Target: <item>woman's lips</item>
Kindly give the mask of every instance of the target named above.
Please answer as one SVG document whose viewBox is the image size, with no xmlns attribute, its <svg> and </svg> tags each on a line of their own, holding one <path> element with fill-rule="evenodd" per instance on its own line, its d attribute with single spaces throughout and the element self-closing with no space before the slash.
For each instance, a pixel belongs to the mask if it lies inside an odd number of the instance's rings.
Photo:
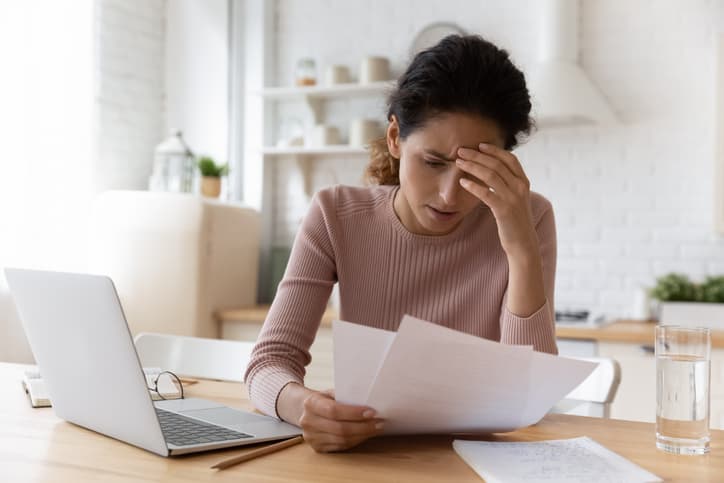
<svg viewBox="0 0 724 483">
<path fill-rule="evenodd" d="M 455 218 L 458 213 L 457 211 L 445 211 L 437 209 L 431 206 L 427 205 L 426 207 L 428 211 L 434 219 L 438 221 L 445 222 L 449 221 Z"/>
</svg>

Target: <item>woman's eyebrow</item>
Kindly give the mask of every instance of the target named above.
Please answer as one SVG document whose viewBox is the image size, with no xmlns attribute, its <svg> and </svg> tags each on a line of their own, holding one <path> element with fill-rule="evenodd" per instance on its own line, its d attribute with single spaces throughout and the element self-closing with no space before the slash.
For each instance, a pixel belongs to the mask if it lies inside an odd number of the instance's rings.
<svg viewBox="0 0 724 483">
<path fill-rule="evenodd" d="M 454 159 L 447 158 L 446 156 L 434 150 L 430 149 L 424 149 L 425 153 L 431 156 L 438 158 L 447 162 L 454 162 Z"/>
</svg>

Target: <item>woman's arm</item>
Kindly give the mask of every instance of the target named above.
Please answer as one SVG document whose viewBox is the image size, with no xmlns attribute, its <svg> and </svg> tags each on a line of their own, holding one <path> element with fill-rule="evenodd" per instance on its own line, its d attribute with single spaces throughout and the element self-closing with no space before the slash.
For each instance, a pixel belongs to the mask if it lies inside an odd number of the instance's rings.
<svg viewBox="0 0 724 483">
<path fill-rule="evenodd" d="M 336 278 L 336 267 L 333 248 L 329 233 L 330 215 L 324 211 L 334 210 L 334 200 L 331 192 L 326 190 L 315 196 L 296 237 L 286 271 L 251 355 L 245 378 L 251 401 L 260 411 L 273 416 L 279 416 L 277 406 L 278 399 L 281 389 L 291 382 L 303 384 L 305 369 L 311 359 L 309 349 L 314 339 Z"/>
<path fill-rule="evenodd" d="M 547 201 L 539 200 L 547 205 L 535 221 L 531 201 L 530 183 L 518 159 L 511 153 L 501 148 L 487 144 L 481 144 L 478 150 L 462 148 L 458 151 L 458 167 L 474 178 L 461 178 L 460 182 L 463 187 L 490 207 L 496 220 L 501 245 L 507 256 L 509 268 L 508 284 L 501 319 L 501 342 L 520 344 L 532 344 L 536 350 L 557 353 L 553 316 L 553 297 L 556 256 L 555 226 L 552 209 Z"/>
<path fill-rule="evenodd" d="M 376 418 L 372 408 L 337 403 L 331 393 L 314 391 L 303 385 L 305 367 L 311 360 L 309 349 L 314 339 L 336 277 L 335 253 L 330 234 L 333 230 L 329 225 L 335 222 L 335 201 L 332 190 L 324 190 L 317 195 L 297 235 L 284 278 L 280 284 L 276 296 L 253 351 L 245 376 L 245 380 L 252 403 L 263 412 L 301 427 L 306 441 L 317 451 L 337 451 L 349 448 L 382 431 L 383 422 Z"/>
</svg>

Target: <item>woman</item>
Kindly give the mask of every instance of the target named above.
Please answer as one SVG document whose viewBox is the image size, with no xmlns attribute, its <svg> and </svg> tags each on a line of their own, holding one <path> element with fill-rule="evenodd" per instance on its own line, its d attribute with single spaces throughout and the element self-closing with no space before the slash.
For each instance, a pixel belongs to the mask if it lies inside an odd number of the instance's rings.
<svg viewBox="0 0 724 483">
<path fill-rule="evenodd" d="M 509 344 L 532 345 L 535 350 L 557 354 L 552 313 L 557 239 L 551 205 L 545 198 L 529 191 L 529 182 L 517 158 L 510 152 L 520 136 L 531 132 L 530 101 L 523 74 L 513 65 L 506 52 L 477 36 L 450 36 L 415 57 L 389 98 L 387 137 L 374 144 L 367 174 L 375 186 L 363 188 L 338 186 L 318 191 L 296 238 L 287 270 L 255 347 L 245 377 L 252 402 L 264 412 L 301 427 L 306 441 L 319 452 L 345 450 L 383 431 L 384 421 L 375 417 L 374 408 L 337 403 L 331 392 L 316 392 L 303 386 L 304 368 L 310 361 L 309 351 L 334 283 L 339 283 L 341 319 L 394 331 L 405 313 L 464 332 Z"/>
</svg>

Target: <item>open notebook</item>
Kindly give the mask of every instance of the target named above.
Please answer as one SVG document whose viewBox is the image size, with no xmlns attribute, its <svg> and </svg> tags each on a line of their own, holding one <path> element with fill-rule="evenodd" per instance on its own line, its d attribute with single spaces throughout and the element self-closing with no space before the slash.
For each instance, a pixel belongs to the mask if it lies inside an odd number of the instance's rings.
<svg viewBox="0 0 724 483">
<path fill-rule="evenodd" d="M 633 483 L 660 482 L 660 478 L 587 437 L 580 437 L 570 439 L 533 442 L 499 442 L 454 440 L 453 447 L 459 456 L 488 483 L 580 483 L 602 483 L 625 482 Z"/>
</svg>

